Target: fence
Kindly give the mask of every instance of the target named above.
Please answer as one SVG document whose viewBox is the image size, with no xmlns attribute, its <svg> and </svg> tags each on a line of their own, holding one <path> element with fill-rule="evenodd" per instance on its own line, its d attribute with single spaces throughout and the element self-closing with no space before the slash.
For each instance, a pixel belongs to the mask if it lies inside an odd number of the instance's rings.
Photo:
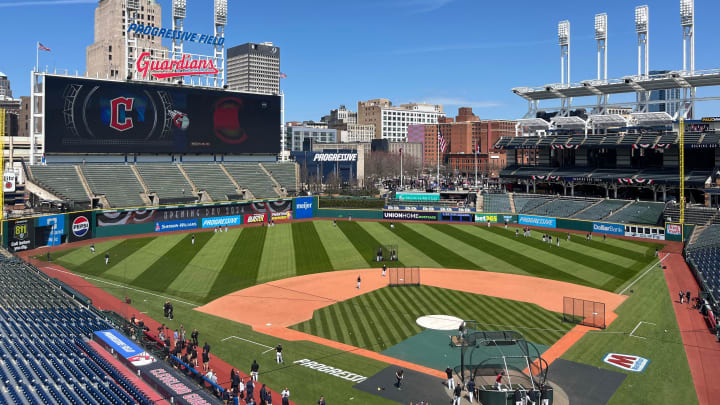
<svg viewBox="0 0 720 405">
<path fill-rule="evenodd" d="M 605 304 L 601 302 L 596 302 L 577 298 L 567 297 L 563 297 L 563 321 L 604 329 L 606 327 L 605 320 Z"/>
<path fill-rule="evenodd" d="M 389 286 L 420 286 L 420 267 L 398 267 L 396 268 L 389 268 Z"/>
</svg>

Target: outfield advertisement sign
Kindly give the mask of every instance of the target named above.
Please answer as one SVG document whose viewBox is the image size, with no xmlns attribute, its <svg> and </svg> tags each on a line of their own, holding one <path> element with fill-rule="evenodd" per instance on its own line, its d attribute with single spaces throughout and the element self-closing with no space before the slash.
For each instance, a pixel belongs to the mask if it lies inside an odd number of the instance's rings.
<svg viewBox="0 0 720 405">
<path fill-rule="evenodd" d="M 155 232 L 161 232 L 178 231 L 190 229 L 194 229 L 198 227 L 197 220 L 179 220 L 173 221 L 155 222 Z"/>
<path fill-rule="evenodd" d="M 490 222 L 491 223 L 496 223 L 500 222 L 499 218 L 500 216 L 496 214 L 476 214 L 475 217 L 475 222 L 484 223 Z"/>
<path fill-rule="evenodd" d="M 81 212 L 69 214 L 69 219 L 70 229 L 68 234 L 69 238 L 69 242 L 75 242 L 92 238 L 92 224 L 91 222 L 92 214 L 89 210 L 85 212 Z"/>
<path fill-rule="evenodd" d="M 428 206 L 423 206 L 401 205 L 387 205 L 384 207 L 386 210 L 415 211 L 436 211 L 459 212 L 474 212 L 474 209 L 467 207 L 450 207 Z"/>
<path fill-rule="evenodd" d="M 33 249 L 35 248 L 35 230 L 32 219 L 24 219 L 20 220 L 8 221 L 8 233 L 9 231 L 8 246 L 12 252 L 18 252 Z"/>
<path fill-rule="evenodd" d="M 442 221 L 459 222 L 473 222 L 473 214 L 467 213 L 461 213 L 441 212 L 440 215 Z"/>
<path fill-rule="evenodd" d="M 603 362 L 622 369 L 626 371 L 637 372 L 643 372 L 646 368 L 650 361 L 651 360 L 634 355 L 612 353 L 608 353 L 603 357 Z"/>
<path fill-rule="evenodd" d="M 682 234 L 682 225 L 678 224 L 673 224 L 670 223 L 666 224 L 666 234 L 668 235 L 677 236 L 681 236 Z"/>
<path fill-rule="evenodd" d="M 293 216 L 291 211 L 288 211 L 284 212 L 275 212 L 270 214 L 273 221 L 283 221 L 290 220 L 294 217 Z"/>
<path fill-rule="evenodd" d="M 93 332 L 96 338 L 101 344 L 115 352 L 124 359 L 135 367 L 139 367 L 151 364 L 156 361 L 155 358 L 132 342 L 114 329 Z"/>
<path fill-rule="evenodd" d="M 251 214 L 245 216 L 245 223 L 248 224 L 258 223 L 262 223 L 266 222 L 266 214 Z"/>
<path fill-rule="evenodd" d="M 241 216 L 258 213 L 286 212 L 292 210 L 292 199 L 283 199 L 282 200 L 255 202 L 250 203 L 246 202 L 234 204 L 206 206 L 176 207 L 170 207 L 153 210 L 140 210 L 120 211 L 110 210 L 97 214 L 97 226 L 101 227 L 148 223 L 154 223 L 179 220 L 188 220 L 218 217 Z"/>
<path fill-rule="evenodd" d="M 437 221 L 437 214 L 434 212 L 426 212 L 404 211 L 383 211 L 383 219 L 398 220 L 406 220 L 429 221 Z"/>
<path fill-rule="evenodd" d="M 237 215 L 235 216 L 230 216 L 207 218 L 203 218 L 201 224 L 201 228 L 212 228 L 229 226 L 233 226 L 242 225 L 242 216 Z"/>
<path fill-rule="evenodd" d="M 38 227 L 48 227 L 49 229 L 48 246 L 56 246 L 62 244 L 62 237 L 65 232 L 65 222 L 64 215 L 52 215 L 50 216 L 44 216 L 38 218 Z"/>
<path fill-rule="evenodd" d="M 625 234 L 625 225 L 605 223 L 593 222 L 593 232 L 604 234 L 608 234 L 624 236 Z"/>
<path fill-rule="evenodd" d="M 395 198 L 400 201 L 440 201 L 440 193 L 428 193 L 406 192 L 397 192 Z"/>
<path fill-rule="evenodd" d="M 298 219 L 313 218 L 313 197 L 299 197 L 295 199 L 295 218 Z"/>
<path fill-rule="evenodd" d="M 556 219 L 554 218 L 533 216 L 523 215 L 519 215 L 519 224 L 533 226 L 551 228 L 556 228 Z"/>
</svg>

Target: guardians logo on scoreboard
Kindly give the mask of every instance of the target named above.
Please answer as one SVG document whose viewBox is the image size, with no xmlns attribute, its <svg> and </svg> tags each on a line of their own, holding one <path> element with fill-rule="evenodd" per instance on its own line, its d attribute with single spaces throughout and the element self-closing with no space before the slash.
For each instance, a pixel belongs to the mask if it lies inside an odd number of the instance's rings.
<svg viewBox="0 0 720 405">
<path fill-rule="evenodd" d="M 46 130 L 45 139 L 45 153 L 163 153 L 278 154 L 280 145 L 280 96 L 252 94 L 185 86 L 72 78 L 47 75 L 45 81 Z M 202 61 L 189 60 L 169 61 L 150 61 L 146 56 L 138 59 L 138 68 L 145 76 L 170 77 L 175 74 L 187 75 L 215 69 Z"/>
</svg>

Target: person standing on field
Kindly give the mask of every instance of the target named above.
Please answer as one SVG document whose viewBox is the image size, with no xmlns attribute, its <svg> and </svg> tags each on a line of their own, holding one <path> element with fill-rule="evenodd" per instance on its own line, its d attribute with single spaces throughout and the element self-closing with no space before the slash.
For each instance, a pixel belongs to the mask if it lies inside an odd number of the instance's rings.
<svg viewBox="0 0 720 405">
<path fill-rule="evenodd" d="M 361 283 L 361 278 L 359 275 L 357 278 L 357 288 L 359 291 Z"/>
<path fill-rule="evenodd" d="M 283 349 L 281 344 L 278 344 L 277 348 L 276 346 L 276 362 L 279 364 L 284 363 L 282 353 Z"/>
<path fill-rule="evenodd" d="M 453 390 L 455 386 L 455 383 L 452 372 L 453 372 L 452 367 L 448 366 L 445 371 L 446 372 L 448 389 Z"/>
</svg>

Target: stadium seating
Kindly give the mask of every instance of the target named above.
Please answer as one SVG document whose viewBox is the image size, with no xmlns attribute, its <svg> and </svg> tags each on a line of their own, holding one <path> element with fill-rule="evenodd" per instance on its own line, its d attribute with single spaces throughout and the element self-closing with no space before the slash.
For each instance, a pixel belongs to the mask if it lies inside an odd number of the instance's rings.
<svg viewBox="0 0 720 405">
<path fill-rule="evenodd" d="M 657 225 L 662 215 L 664 208 L 664 203 L 642 202 L 634 202 L 605 219 L 610 222 L 629 223 L 638 224 Z"/>
<path fill-rule="evenodd" d="M 96 195 L 104 195 L 111 207 L 137 207 L 146 205 L 140 195 L 144 191 L 142 187 L 130 166 L 122 165 L 98 164 L 88 164 L 81 166 L 82 172 L 90 187 L 92 192 Z"/>
<path fill-rule="evenodd" d="M 511 213 L 512 211 L 509 195 L 507 194 L 485 194 L 483 198 L 483 211 L 490 213 Z"/>
<path fill-rule="evenodd" d="M 527 205 L 525 206 L 528 213 L 538 215 L 563 218 L 567 218 L 581 210 L 591 205 L 594 201 L 590 200 L 559 199 L 558 199 L 549 202 L 549 203 L 542 205 L 530 210 L 527 210 Z"/>
<path fill-rule="evenodd" d="M 275 185 L 267 175 L 260 167 L 258 163 L 249 163 L 233 162 L 231 163 L 223 163 L 223 165 L 240 186 L 246 188 L 252 193 L 255 198 L 274 198 L 280 195 L 274 190 Z"/>
<path fill-rule="evenodd" d="M 600 220 L 605 218 L 629 203 L 629 201 L 619 200 L 611 200 L 603 200 L 593 206 L 582 212 L 575 214 L 572 218 L 588 220 Z"/>
<path fill-rule="evenodd" d="M 297 184 L 296 169 L 297 165 L 293 163 L 278 162 L 274 163 L 261 163 L 266 168 L 282 187 L 286 189 L 291 194 L 296 193 L 298 189 Z"/>
<path fill-rule="evenodd" d="M 77 173 L 74 165 L 64 165 L 44 166 L 38 165 L 32 167 L 32 176 L 35 183 L 55 195 L 67 201 L 73 202 L 76 206 L 84 203 L 87 205 L 91 200 L 87 194 Z"/>
<path fill-rule="evenodd" d="M 720 302 L 720 267 L 717 266 L 720 261 L 720 225 L 710 225 L 698 236 L 696 241 L 687 247 L 686 257 L 689 264 L 696 271 L 703 286 L 714 298 L 716 302 Z"/>
<path fill-rule="evenodd" d="M 546 203 L 552 200 L 553 197 L 545 195 L 534 195 L 522 194 L 524 195 L 515 194 L 513 198 L 515 203 L 515 207 L 516 213 L 529 213 L 533 210 Z"/>
<path fill-rule="evenodd" d="M 150 193 L 155 193 L 159 196 L 160 204 L 167 204 L 196 201 L 197 199 L 193 194 L 193 190 L 192 186 L 186 179 L 176 164 L 158 163 L 145 163 L 136 165 L 138 172 L 147 186 Z"/>
<path fill-rule="evenodd" d="M 35 404 L 152 404 L 147 395 L 129 381 L 112 365 L 106 361 L 85 342 L 95 331 L 113 328 L 91 310 L 81 307 L 69 297 L 56 288 L 37 270 L 17 260 L 1 257 L 0 262 L 0 282 L 4 291 L 0 313 L 0 403 Z"/>
<path fill-rule="evenodd" d="M 219 164 L 191 163 L 181 165 L 195 186 L 198 191 L 204 191 L 208 193 L 213 201 L 226 201 L 234 198 L 240 194 Z"/>
</svg>

